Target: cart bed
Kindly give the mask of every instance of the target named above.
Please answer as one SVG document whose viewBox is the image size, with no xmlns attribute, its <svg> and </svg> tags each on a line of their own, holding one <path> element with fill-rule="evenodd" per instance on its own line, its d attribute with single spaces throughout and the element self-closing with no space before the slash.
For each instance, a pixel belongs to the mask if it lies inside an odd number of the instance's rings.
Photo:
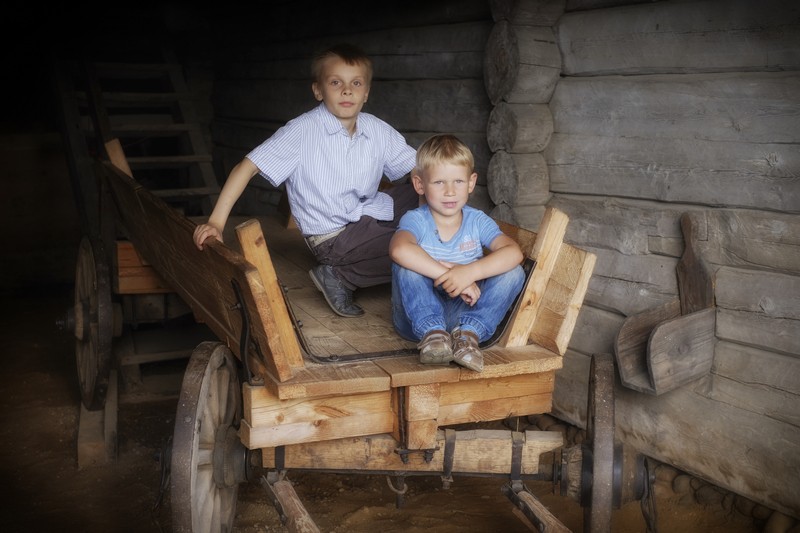
<svg viewBox="0 0 800 533">
<path fill-rule="evenodd" d="M 358 290 L 357 299 L 367 312 L 363 318 L 342 318 L 332 312 L 307 275 L 314 261 L 297 229 L 290 229 L 273 218 L 250 219 L 238 225 L 231 220 L 231 237 L 226 236 L 226 245 L 214 243 L 201 252 L 194 247 L 191 236 L 195 225 L 109 163 L 106 174 L 125 232 L 143 257 L 244 364 L 248 376 L 243 388 L 243 418 L 239 432 L 242 442 L 250 449 L 330 442 L 349 437 L 390 435 L 407 450 L 438 449 L 442 444 L 441 427 L 549 412 L 556 370 L 560 367 L 594 264 L 594 256 L 562 242 L 568 217 L 552 208 L 547 210 L 538 234 L 501 223 L 503 230 L 516 239 L 535 265 L 498 341 L 484 350 L 485 368 L 480 374 L 453 364 L 445 366 L 420 365 L 414 345 L 399 338 L 392 328 L 388 285 Z"/>
</svg>

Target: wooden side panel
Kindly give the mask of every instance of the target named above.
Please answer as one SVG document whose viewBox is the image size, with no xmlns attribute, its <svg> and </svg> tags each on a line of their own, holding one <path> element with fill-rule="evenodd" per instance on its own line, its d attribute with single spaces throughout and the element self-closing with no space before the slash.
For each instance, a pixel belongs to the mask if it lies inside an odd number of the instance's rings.
<svg viewBox="0 0 800 533">
<path fill-rule="evenodd" d="M 541 304 L 547 285 L 557 262 L 563 239 L 569 219 L 566 214 L 553 208 L 548 208 L 545 213 L 530 256 L 536 261 L 536 266 L 523 290 L 518 307 L 510 320 L 500 344 L 504 346 L 521 346 L 527 344 L 533 324 Z"/>
<path fill-rule="evenodd" d="M 551 371 L 530 375 L 521 375 L 504 378 L 482 379 L 442 384 L 440 393 L 439 424 L 444 425 L 502 419 L 512 416 L 544 413 L 550 411 L 555 372 Z"/>
<path fill-rule="evenodd" d="M 322 398 L 281 400 L 264 387 L 252 387 L 245 383 L 243 390 L 244 417 L 240 430 L 241 441 L 250 449 L 284 445 L 390 432 L 393 428 L 394 418 L 390 391 L 347 396 L 335 396 Z"/>
<path fill-rule="evenodd" d="M 558 259 L 547 286 L 532 328 L 530 341 L 561 355 L 565 353 L 573 332 L 586 293 L 596 260 L 596 255 L 563 243 L 558 255 Z"/>
<path fill-rule="evenodd" d="M 114 278 L 114 293 L 119 294 L 145 294 L 174 292 L 154 269 L 151 265 L 140 256 L 130 241 L 118 240 L 116 244 L 116 267 L 117 274 Z"/>
<path fill-rule="evenodd" d="M 263 360 L 252 361 L 251 368 L 255 374 L 264 377 L 266 383 L 278 382 L 290 379 L 293 373 L 292 367 L 278 354 L 268 354 L 269 343 L 260 318 L 261 308 L 257 303 L 257 298 L 265 298 L 257 270 L 240 256 L 220 243 L 211 243 L 201 252 L 195 246 L 192 239 L 194 224 L 171 208 L 162 200 L 111 165 L 105 165 L 107 178 L 124 228 L 139 252 L 192 309 L 197 317 L 208 325 L 211 330 L 241 358 L 240 341 L 243 317 L 237 307 L 239 303 L 233 284 L 240 286 L 244 304 L 250 313 L 251 337 L 265 351 Z"/>
</svg>

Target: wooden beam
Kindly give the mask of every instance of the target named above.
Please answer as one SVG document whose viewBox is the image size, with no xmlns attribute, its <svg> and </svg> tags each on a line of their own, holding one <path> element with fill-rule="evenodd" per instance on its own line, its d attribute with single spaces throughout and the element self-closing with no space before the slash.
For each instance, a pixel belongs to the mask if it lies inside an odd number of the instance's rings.
<svg viewBox="0 0 800 533">
<path fill-rule="evenodd" d="M 273 358 L 279 357 L 285 359 L 285 364 L 292 368 L 302 368 L 304 363 L 297 337 L 284 299 L 283 292 L 279 284 L 261 228 L 260 224 L 255 218 L 238 225 L 235 229 L 242 252 L 246 260 L 255 266 L 258 271 L 264 291 L 257 291 L 263 296 L 259 306 L 263 325 L 269 344 L 270 351 Z"/>
<path fill-rule="evenodd" d="M 404 463 L 400 455 L 396 453 L 398 442 L 388 435 L 378 435 L 285 446 L 283 466 L 290 469 L 340 470 L 429 472 L 433 474 L 442 472 L 445 443 L 444 431 L 439 430 L 436 437 L 438 450 L 428 463 L 420 452 L 407 455 L 408 462 Z M 511 474 L 513 456 L 511 432 L 502 430 L 469 430 L 456 432 L 456 439 L 453 464 L 453 473 L 467 475 L 471 473 L 492 474 Z M 563 437 L 559 432 L 537 431 L 525 431 L 522 452 L 522 475 L 538 474 L 540 455 L 563 446 Z M 275 467 L 275 448 L 264 448 L 262 452 L 263 465 L 267 468 Z"/>
</svg>

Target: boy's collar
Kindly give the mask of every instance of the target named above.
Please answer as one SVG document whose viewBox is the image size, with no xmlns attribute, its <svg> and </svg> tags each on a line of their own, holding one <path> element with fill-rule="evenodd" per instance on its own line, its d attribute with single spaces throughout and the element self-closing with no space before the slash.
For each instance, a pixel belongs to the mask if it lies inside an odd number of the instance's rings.
<svg viewBox="0 0 800 533">
<path fill-rule="evenodd" d="M 326 133 L 330 135 L 336 134 L 346 129 L 342 123 L 329 111 L 323 102 L 320 102 L 318 108 L 321 114 Z M 354 137 L 361 135 L 366 135 L 365 131 L 360 126 L 360 121 L 357 121 L 356 126 L 356 130 L 353 136 Z M 364 113 L 359 113 L 359 118 L 362 114 Z"/>
</svg>

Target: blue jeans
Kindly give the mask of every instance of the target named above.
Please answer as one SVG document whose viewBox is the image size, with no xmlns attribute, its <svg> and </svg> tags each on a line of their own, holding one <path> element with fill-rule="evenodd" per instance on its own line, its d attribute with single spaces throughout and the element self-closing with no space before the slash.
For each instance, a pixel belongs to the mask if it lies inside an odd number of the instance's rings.
<svg viewBox="0 0 800 533">
<path fill-rule="evenodd" d="M 490 338 L 520 291 L 525 281 L 525 271 L 519 266 L 503 274 L 477 282 L 482 293 L 477 303 L 471 307 L 459 297 L 452 298 L 440 287 L 433 287 L 433 280 L 422 275 L 393 263 L 392 268 L 392 310 L 394 327 L 399 335 L 407 340 L 418 341 L 430 330 L 439 329 L 450 332 L 457 327 L 476 332 L 481 342 Z"/>
</svg>

